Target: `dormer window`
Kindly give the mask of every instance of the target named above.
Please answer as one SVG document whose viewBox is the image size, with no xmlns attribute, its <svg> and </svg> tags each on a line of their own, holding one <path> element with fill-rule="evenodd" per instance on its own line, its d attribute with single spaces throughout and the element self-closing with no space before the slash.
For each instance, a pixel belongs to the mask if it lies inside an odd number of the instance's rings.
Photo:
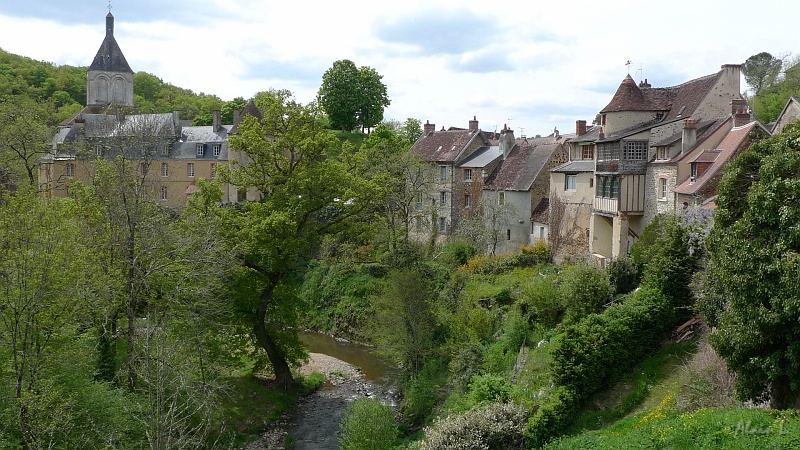
<svg viewBox="0 0 800 450">
<path fill-rule="evenodd" d="M 196 144 L 196 155 L 199 156 L 203 156 L 204 154 L 204 144 L 200 143 Z"/>
<path fill-rule="evenodd" d="M 214 144 L 213 147 L 213 156 L 217 157 L 220 155 L 221 151 L 221 144 Z"/>
<path fill-rule="evenodd" d="M 170 151 L 171 145 L 170 143 L 165 143 L 161 150 L 161 154 L 165 156 L 168 155 L 169 155 Z"/>
<path fill-rule="evenodd" d="M 586 145 L 581 145 L 581 159 L 587 160 L 592 159 L 594 159 L 594 146 L 593 144 L 590 144 Z"/>
<path fill-rule="evenodd" d="M 659 146 L 661 147 L 657 147 L 656 154 L 656 159 L 661 161 L 668 160 L 669 158 L 669 148 L 665 146 Z"/>
<path fill-rule="evenodd" d="M 698 173 L 698 167 L 696 162 L 692 162 L 694 163 L 691 163 L 691 181 L 693 182 L 697 179 Z"/>
</svg>

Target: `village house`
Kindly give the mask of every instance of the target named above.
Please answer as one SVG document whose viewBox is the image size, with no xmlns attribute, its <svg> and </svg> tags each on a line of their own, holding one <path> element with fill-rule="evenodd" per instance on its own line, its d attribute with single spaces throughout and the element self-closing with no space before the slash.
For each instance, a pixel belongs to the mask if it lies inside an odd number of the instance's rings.
<svg viewBox="0 0 800 450">
<path fill-rule="evenodd" d="M 790 98 L 778 117 L 771 131 L 773 135 L 780 134 L 784 127 L 789 124 L 800 120 L 800 97 L 795 96 Z"/>
<path fill-rule="evenodd" d="M 685 118 L 697 121 L 710 120 L 727 114 L 731 100 L 740 99 L 740 65 L 723 65 L 719 72 L 668 88 L 652 88 L 646 79 L 638 86 L 629 75 L 623 81 L 609 104 L 600 111 L 603 130 L 596 142 L 595 192 L 590 227 L 590 253 L 601 264 L 607 259 L 627 254 L 647 224 L 647 211 L 654 209 L 647 203 L 660 194 L 646 190 L 648 162 L 653 158 L 673 158 L 683 146 L 677 141 L 667 145 L 655 145 L 677 134 Z"/>
<path fill-rule="evenodd" d="M 214 178 L 217 165 L 235 160 L 246 163 L 244 156 L 235 154 L 228 146 L 228 136 L 236 131 L 236 124 L 247 114 L 262 117 L 252 101 L 241 114 L 234 112 L 234 125 L 222 125 L 219 111 L 214 111 L 212 126 L 184 126 L 177 112 L 160 114 L 140 114 L 136 111 L 133 98 L 133 73 L 114 37 L 114 16 L 109 12 L 106 18 L 106 32 L 105 37 L 87 73 L 87 105 L 77 114 L 61 123 L 54 138 L 51 153 L 41 159 L 38 176 L 40 187 L 47 197 L 67 197 L 72 184 L 77 180 L 87 185 L 93 182 L 98 157 L 110 160 L 122 155 L 138 162 L 140 176 L 151 191 L 151 195 L 167 207 L 180 208 L 184 206 L 190 194 L 197 191 L 196 180 Z M 223 185 L 223 203 L 256 199 L 256 193 L 242 190 L 235 186 Z"/>
<path fill-rule="evenodd" d="M 541 240 L 547 243 L 549 231 L 548 217 L 550 190 L 550 170 L 568 160 L 568 148 L 565 142 L 571 137 L 559 135 L 557 131 L 549 137 L 527 138 L 518 143 L 514 136 L 513 130 L 505 128 L 500 132 L 499 147 L 502 157 L 497 167 L 487 179 L 483 194 L 483 210 L 485 225 L 491 236 L 489 252 L 499 254 L 519 251 L 521 246 L 529 245 Z"/>
</svg>

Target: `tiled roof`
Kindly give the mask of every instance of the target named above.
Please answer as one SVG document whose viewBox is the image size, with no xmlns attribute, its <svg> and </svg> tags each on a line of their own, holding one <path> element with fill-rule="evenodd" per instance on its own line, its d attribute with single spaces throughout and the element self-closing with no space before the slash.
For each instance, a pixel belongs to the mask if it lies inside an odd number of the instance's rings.
<svg viewBox="0 0 800 450">
<path fill-rule="evenodd" d="M 729 115 L 729 116 L 719 118 L 701 134 L 698 125 L 698 133 L 697 140 L 694 146 L 686 152 L 680 153 L 673 157 L 670 161 L 673 162 L 677 162 L 689 157 L 694 149 L 704 147 L 708 148 L 709 147 L 716 146 L 716 144 L 712 142 L 707 142 L 714 134 L 718 130 L 727 123 L 733 121 L 733 116 Z"/>
<path fill-rule="evenodd" d="M 592 142 L 596 141 L 599 137 L 599 133 L 602 131 L 602 127 L 598 125 L 593 125 L 587 128 L 586 132 L 580 135 L 571 138 L 566 142 Z"/>
<path fill-rule="evenodd" d="M 455 162 L 460 155 L 463 149 L 474 139 L 481 139 L 483 144 L 488 147 L 489 143 L 480 130 L 476 131 L 463 130 L 447 131 L 441 131 L 434 131 L 421 137 L 413 146 L 413 150 L 422 157 L 425 161 L 432 162 Z"/>
<path fill-rule="evenodd" d="M 721 151 L 717 149 L 715 150 L 704 150 L 691 161 L 689 162 L 709 163 L 713 163 L 717 159 L 721 152 Z"/>
<path fill-rule="evenodd" d="M 543 171 L 556 151 L 560 148 L 561 144 L 552 143 L 533 146 L 515 146 L 505 160 L 501 161 L 496 169 L 486 182 L 486 189 L 494 190 L 525 191 L 529 190 L 536 179 Z"/>
<path fill-rule="evenodd" d="M 619 131 L 602 139 L 598 139 L 596 142 L 600 143 L 605 142 L 613 142 L 638 133 L 648 130 L 657 126 L 664 125 L 666 122 L 662 119 L 656 119 L 646 123 L 633 126 Z M 680 120 L 679 118 L 674 120 Z"/>
<path fill-rule="evenodd" d="M 625 77 L 609 104 L 600 113 L 623 111 L 669 111 L 665 118 L 666 122 L 681 117 L 690 117 L 724 72 L 720 72 L 695 79 L 673 87 L 661 88 L 640 88 L 629 74 Z"/>
<path fill-rule="evenodd" d="M 675 188 L 675 192 L 681 194 L 694 194 L 701 190 L 704 186 L 718 174 L 724 165 L 740 148 L 747 138 L 750 132 L 760 125 L 754 121 L 746 125 L 732 128 L 715 149 L 718 153 L 711 166 L 699 177 L 693 181 L 689 178 Z M 703 157 L 702 153 L 698 158 Z"/>
<path fill-rule="evenodd" d="M 106 17 L 107 29 L 106 35 L 92 63 L 89 68 L 90 71 L 104 71 L 133 73 L 113 35 L 113 27 L 114 19 L 110 11 Z"/>
<path fill-rule="evenodd" d="M 696 124 L 697 136 L 697 142 L 699 142 L 709 134 L 714 131 L 726 121 L 731 116 L 729 116 L 719 118 L 710 120 L 701 121 Z M 676 133 L 658 142 L 650 143 L 650 147 L 668 146 L 676 143 L 682 140 L 683 134 L 683 130 L 681 129 Z"/>
</svg>

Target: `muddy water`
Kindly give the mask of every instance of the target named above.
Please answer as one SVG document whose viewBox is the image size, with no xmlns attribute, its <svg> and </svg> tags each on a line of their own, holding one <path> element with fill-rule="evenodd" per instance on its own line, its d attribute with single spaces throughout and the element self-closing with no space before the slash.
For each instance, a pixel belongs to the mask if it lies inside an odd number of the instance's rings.
<svg viewBox="0 0 800 450">
<path fill-rule="evenodd" d="M 326 335 L 306 332 L 301 334 L 301 338 L 310 352 L 324 354 L 351 364 L 360 370 L 359 376 L 341 378 L 334 375 L 328 377 L 329 381 L 323 389 L 301 400 L 287 416 L 286 428 L 296 450 L 335 450 L 339 448 L 339 423 L 349 402 L 364 397 L 376 399 L 397 407 L 396 385 L 394 377 L 398 371 L 385 361 L 373 355 L 368 347 L 336 340 Z"/>
</svg>

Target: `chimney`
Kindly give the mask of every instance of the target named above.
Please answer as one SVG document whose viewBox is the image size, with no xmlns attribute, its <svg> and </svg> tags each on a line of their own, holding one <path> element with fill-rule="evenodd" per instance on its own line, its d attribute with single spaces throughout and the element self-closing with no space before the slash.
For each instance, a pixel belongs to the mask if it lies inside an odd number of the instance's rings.
<svg viewBox="0 0 800 450">
<path fill-rule="evenodd" d="M 240 117 L 241 111 L 238 109 L 234 109 L 233 112 L 233 124 L 238 124 Z"/>
<path fill-rule="evenodd" d="M 751 118 L 749 110 L 745 109 L 737 110 L 734 114 L 734 122 L 733 126 L 738 127 L 746 125 L 751 122 Z"/>
<path fill-rule="evenodd" d="M 684 119 L 683 124 L 682 145 L 681 149 L 681 153 L 684 154 L 690 150 L 695 144 L 697 140 L 697 136 L 696 121 L 690 118 L 688 119 Z"/>
<path fill-rule="evenodd" d="M 509 129 L 506 124 L 501 131 L 499 143 L 500 149 L 503 155 L 503 160 L 507 159 L 508 155 L 512 150 L 515 144 L 515 140 L 513 130 Z"/>
<path fill-rule="evenodd" d="M 221 127 L 221 114 L 220 110 L 213 110 L 212 112 L 213 116 L 212 125 L 212 130 L 213 132 L 217 132 Z"/>
<path fill-rule="evenodd" d="M 652 87 L 651 84 L 650 85 L 648 81 L 646 78 L 638 84 L 640 89 L 650 88 Z"/>
<path fill-rule="evenodd" d="M 469 121 L 469 131 L 473 132 L 478 130 L 479 129 L 478 124 L 479 124 L 476 118 L 476 116 L 473 116 L 473 119 Z"/>
<path fill-rule="evenodd" d="M 427 119 L 426 122 L 423 126 L 424 127 L 423 134 L 423 135 L 427 135 L 435 131 L 435 124 L 431 124 Z"/>
<path fill-rule="evenodd" d="M 587 121 L 585 120 L 577 120 L 576 123 L 576 136 L 580 136 L 586 133 L 586 129 Z"/>
</svg>

